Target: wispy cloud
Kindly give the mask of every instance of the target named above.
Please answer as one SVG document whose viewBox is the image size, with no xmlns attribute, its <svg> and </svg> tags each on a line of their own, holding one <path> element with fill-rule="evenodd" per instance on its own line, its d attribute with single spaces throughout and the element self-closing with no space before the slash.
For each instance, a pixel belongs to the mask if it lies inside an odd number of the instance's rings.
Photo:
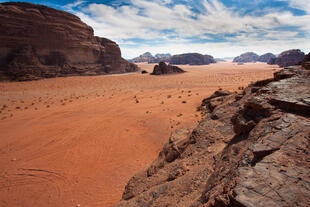
<svg viewBox="0 0 310 207">
<path fill-rule="evenodd" d="M 84 1 L 79 1 L 66 5 L 64 8 L 73 12 L 77 15 L 85 22 L 93 27 L 96 35 L 106 37 L 116 41 L 121 45 L 123 53 L 125 57 L 133 57 L 139 54 L 140 52 L 151 51 L 178 53 L 185 52 L 197 52 L 208 53 L 218 56 L 232 56 L 241 51 L 253 50 L 258 52 L 263 50 L 268 51 L 280 52 L 281 50 L 299 46 L 306 51 L 310 46 L 309 40 L 310 30 L 310 10 L 307 0 L 276 0 L 279 1 L 284 1 L 292 8 L 302 10 L 307 13 L 303 15 L 295 15 L 291 10 L 283 8 L 280 9 L 272 6 L 257 9 L 263 9 L 265 12 L 257 12 L 247 13 L 242 11 L 243 8 L 238 9 L 237 5 L 228 6 L 218 0 L 205 0 L 201 2 L 199 10 L 195 10 L 194 6 L 189 3 L 178 3 L 171 0 L 158 0 L 154 1 L 142 0 L 132 0 L 127 4 L 122 4 L 118 6 L 106 4 L 91 3 Z M 264 0 L 258 0 L 254 3 L 258 5 L 265 2 Z"/>
</svg>

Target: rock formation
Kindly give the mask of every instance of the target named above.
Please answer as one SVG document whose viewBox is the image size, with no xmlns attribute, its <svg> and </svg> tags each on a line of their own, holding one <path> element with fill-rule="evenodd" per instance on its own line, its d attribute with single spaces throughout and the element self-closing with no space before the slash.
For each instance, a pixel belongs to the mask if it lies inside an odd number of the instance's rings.
<svg viewBox="0 0 310 207">
<path fill-rule="evenodd" d="M 237 206 L 241 207 L 268 206 L 281 206 L 285 207 L 296 206 L 310 206 L 310 108 L 310 71 L 297 66 L 275 73 L 274 78 L 256 82 L 248 87 L 240 94 L 224 91 L 218 91 L 203 101 L 201 108 L 205 116 L 193 131 L 182 129 L 175 132 L 159 154 L 158 158 L 145 169 L 131 178 L 126 187 L 120 202 L 115 207 L 169 206 L 220 207 Z"/>
<path fill-rule="evenodd" d="M 309 54 L 305 56 L 304 60 L 302 62 L 302 66 L 307 69 L 310 69 L 310 52 Z"/>
<path fill-rule="evenodd" d="M 254 62 L 258 61 L 259 57 L 256 53 L 250 52 L 246 52 L 248 53 L 244 53 L 239 56 L 235 57 L 233 60 L 233 62 L 242 62 L 240 63 Z"/>
<path fill-rule="evenodd" d="M 258 56 L 260 57 L 256 60 L 260 62 L 264 62 L 267 63 L 271 58 L 275 58 L 277 57 L 273 54 L 271 53 L 268 53 L 264 54 L 260 56 Z"/>
<path fill-rule="evenodd" d="M 69 13 L 44 6 L 26 3 L 9 2 L 0 4 L 0 39 L 1 43 L 0 48 L 0 74 L 2 79 L 6 78 L 13 80 L 31 80 L 61 76 L 82 75 L 92 75 L 130 72 L 138 70 L 136 66 L 121 58 L 121 53 L 120 49 L 116 43 L 107 39 L 94 36 L 93 29 L 84 23 L 77 17 Z"/>
<path fill-rule="evenodd" d="M 169 62 L 171 55 L 169 53 L 165 54 L 157 54 L 154 56 L 149 52 L 147 52 L 137 57 L 130 60 L 129 61 L 133 63 L 138 63 L 142 62 L 153 63 L 165 62 Z"/>
<path fill-rule="evenodd" d="M 128 61 L 135 63 L 146 62 L 148 63 L 153 62 L 155 61 L 155 57 L 149 52 L 147 52 L 143 54 L 138 57 L 134 58 Z"/>
<path fill-rule="evenodd" d="M 204 55 L 197 53 L 187 53 L 185 54 L 175 55 L 171 57 L 169 62 L 170 64 L 183 65 L 187 64 L 192 65 L 207 65 L 213 63 L 215 63 L 215 61 L 213 57 L 209 55 Z"/>
<path fill-rule="evenodd" d="M 166 54 L 157 54 L 156 53 L 155 58 L 154 60 L 149 62 L 150 63 L 154 63 L 165 62 L 169 62 L 171 57 L 172 56 L 168 53 Z"/>
<path fill-rule="evenodd" d="M 162 75 L 171 74 L 180 73 L 184 73 L 185 71 L 180 68 L 176 66 L 170 65 L 168 65 L 164 62 L 160 62 L 159 64 L 154 66 L 154 69 L 152 73 L 150 74 L 153 75 Z"/>
<path fill-rule="evenodd" d="M 284 67 L 293 66 L 299 64 L 304 59 L 305 55 L 305 54 L 298 49 L 292 49 L 294 50 L 290 50 L 282 52 L 277 58 L 273 58 L 268 61 L 268 64 L 276 64 L 280 66 L 280 67 Z"/>
</svg>

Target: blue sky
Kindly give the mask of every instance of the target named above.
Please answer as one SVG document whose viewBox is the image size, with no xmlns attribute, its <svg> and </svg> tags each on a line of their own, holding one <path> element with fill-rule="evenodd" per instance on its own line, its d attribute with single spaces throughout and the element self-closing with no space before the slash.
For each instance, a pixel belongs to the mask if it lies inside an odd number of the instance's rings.
<svg viewBox="0 0 310 207">
<path fill-rule="evenodd" d="M 61 1 L 43 0 L 25 0 L 29 2 L 42 4 L 70 12 L 78 16 L 86 23 L 94 28 L 95 35 L 105 37 L 115 41 L 121 46 L 122 54 L 125 58 L 133 58 L 145 52 L 178 54 L 188 52 L 196 52 L 213 55 L 215 57 L 232 57 L 248 51 L 253 51 L 259 54 L 268 52 L 279 53 L 287 49 L 298 48 L 308 53 L 310 46 L 310 7 L 309 0 L 193 0 L 131 0 L 127 1 L 119 0 L 65 0 Z"/>
</svg>

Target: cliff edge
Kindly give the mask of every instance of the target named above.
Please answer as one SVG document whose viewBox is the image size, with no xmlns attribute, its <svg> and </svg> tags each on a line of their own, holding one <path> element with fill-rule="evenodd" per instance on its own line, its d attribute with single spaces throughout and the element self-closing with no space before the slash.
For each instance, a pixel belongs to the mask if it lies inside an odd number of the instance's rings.
<svg viewBox="0 0 310 207">
<path fill-rule="evenodd" d="M 138 173 L 130 179 L 126 187 L 121 200 L 115 207 L 132 206 L 142 207 L 147 206 L 165 207 L 169 206 L 212 207 L 221 207 L 236 206 L 240 207 L 287 206 L 310 206 L 310 200 L 310 100 L 310 71 L 298 66 L 294 66 L 275 73 L 274 78 L 256 82 L 248 87 L 240 94 L 224 91 L 217 91 L 211 96 L 202 101 L 201 109 L 205 116 L 193 131 L 182 129 L 175 132 L 164 147 L 157 159 L 144 170 Z"/>
</svg>

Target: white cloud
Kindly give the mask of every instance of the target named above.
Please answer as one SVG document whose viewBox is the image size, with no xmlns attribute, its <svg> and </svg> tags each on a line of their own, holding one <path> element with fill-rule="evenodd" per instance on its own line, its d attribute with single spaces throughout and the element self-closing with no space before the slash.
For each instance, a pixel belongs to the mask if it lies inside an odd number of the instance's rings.
<svg viewBox="0 0 310 207">
<path fill-rule="evenodd" d="M 291 7 L 299 9 L 305 11 L 309 14 L 310 14 L 310 4 L 309 0 L 285 0 L 288 1 Z"/>
<path fill-rule="evenodd" d="M 275 10 L 269 10 L 263 16 L 247 15 L 242 15 L 237 11 L 231 8 L 228 8 L 218 0 L 204 0 L 203 5 L 202 12 L 198 14 L 193 12 L 190 7 L 183 4 L 176 4 L 171 7 L 166 7 L 172 0 L 157 0 L 153 1 L 141 0 L 131 0 L 131 4 L 117 7 L 107 6 L 109 5 L 91 3 L 84 7 L 83 6 L 84 1 L 78 1 L 73 4 L 66 5 L 67 10 L 72 10 L 86 23 L 93 27 L 96 35 L 106 37 L 119 43 L 122 47 L 123 54 L 127 59 L 146 51 L 157 52 L 169 52 L 173 54 L 185 52 L 198 52 L 211 54 L 220 57 L 220 53 L 227 54 L 221 56 L 229 56 L 233 51 L 236 56 L 240 50 L 248 51 L 253 50 L 259 52 L 265 47 L 265 51 L 273 51 L 277 53 L 284 48 L 305 48 L 310 38 L 300 37 L 300 32 L 306 36 L 310 34 L 310 14 L 299 16 L 294 16 L 290 11 L 282 12 Z M 216 35 L 221 34 L 237 34 L 225 39 L 230 42 L 220 43 L 191 43 L 189 39 L 211 39 L 210 34 Z M 290 0 L 290 5 L 295 8 L 305 8 L 309 11 L 307 0 Z M 137 43 L 136 48 L 133 48 L 135 41 L 125 39 L 137 39 L 137 38 L 149 40 L 150 44 Z M 283 27 L 289 28 L 293 26 L 300 29 L 297 31 L 285 31 L 279 32 L 278 28 Z M 152 39 L 155 42 L 162 41 L 162 44 L 151 45 Z M 265 38 L 274 40 L 260 41 Z M 74 8 L 80 6 L 78 10 Z"/>
</svg>

